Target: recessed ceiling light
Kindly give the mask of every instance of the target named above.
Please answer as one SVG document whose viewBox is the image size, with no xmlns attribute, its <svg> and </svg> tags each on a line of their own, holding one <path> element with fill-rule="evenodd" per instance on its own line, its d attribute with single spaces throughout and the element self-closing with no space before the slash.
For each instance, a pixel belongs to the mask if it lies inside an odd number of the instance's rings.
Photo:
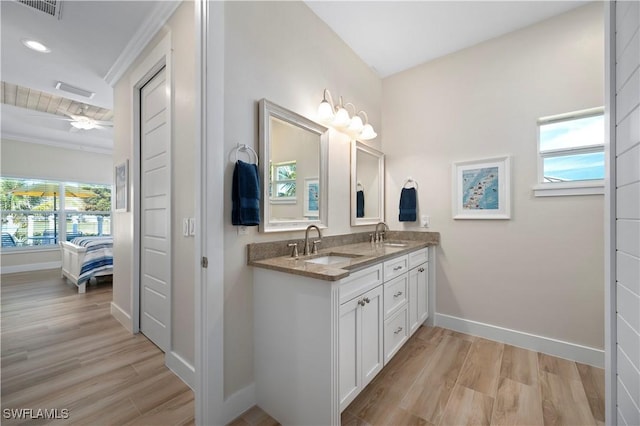
<svg viewBox="0 0 640 426">
<path fill-rule="evenodd" d="M 42 53 L 48 53 L 51 51 L 48 47 L 41 43 L 35 40 L 25 39 L 21 39 L 22 43 L 27 47 L 35 51 Z"/>
</svg>

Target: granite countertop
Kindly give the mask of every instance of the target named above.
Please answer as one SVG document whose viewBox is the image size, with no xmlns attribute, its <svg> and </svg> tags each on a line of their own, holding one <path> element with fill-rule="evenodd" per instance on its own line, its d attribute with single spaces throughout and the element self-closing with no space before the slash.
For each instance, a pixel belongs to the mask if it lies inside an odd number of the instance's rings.
<svg viewBox="0 0 640 426">
<path fill-rule="evenodd" d="M 347 277 L 350 273 L 380 262 L 423 248 L 439 243 L 439 233 L 429 233 L 438 235 L 434 238 L 417 239 L 399 239 L 400 235 L 394 235 L 393 240 L 386 241 L 387 245 L 380 243 L 361 242 L 332 247 L 319 250 L 317 254 L 293 258 L 289 255 L 258 259 L 252 258 L 251 249 L 247 265 L 284 272 L 327 281 L 335 281 Z M 307 262 L 308 260 L 329 255 L 346 257 L 350 259 L 340 262 L 326 265 Z M 400 242 L 403 246 L 395 244 Z"/>
</svg>

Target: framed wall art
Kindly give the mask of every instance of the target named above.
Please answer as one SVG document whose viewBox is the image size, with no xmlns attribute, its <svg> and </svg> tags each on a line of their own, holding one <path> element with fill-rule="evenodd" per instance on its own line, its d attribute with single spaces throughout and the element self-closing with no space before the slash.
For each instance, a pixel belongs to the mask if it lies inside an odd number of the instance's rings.
<svg viewBox="0 0 640 426">
<path fill-rule="evenodd" d="M 115 212 L 124 212 L 128 211 L 128 160 L 127 160 L 115 166 Z"/>
<path fill-rule="evenodd" d="M 304 185 L 304 217 L 317 218 L 319 214 L 319 178 L 305 178 Z"/>
<path fill-rule="evenodd" d="M 510 156 L 504 156 L 490 159 L 458 162 L 453 163 L 452 190 L 452 210 L 454 219 L 510 219 L 511 214 L 510 185 Z"/>
</svg>

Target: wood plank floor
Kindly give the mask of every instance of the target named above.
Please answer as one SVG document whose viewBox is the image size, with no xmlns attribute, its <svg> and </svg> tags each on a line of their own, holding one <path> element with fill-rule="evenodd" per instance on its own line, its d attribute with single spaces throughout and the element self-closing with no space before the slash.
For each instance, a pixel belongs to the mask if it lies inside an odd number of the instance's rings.
<svg viewBox="0 0 640 426">
<path fill-rule="evenodd" d="M 1 406 L 3 411 L 2 424 L 11 424 L 148 425 L 194 425 L 194 393 L 164 365 L 164 354 L 142 334 L 132 335 L 110 315 L 110 303 L 112 299 L 111 283 L 103 279 L 96 285 L 87 286 L 86 294 L 78 294 L 76 289 L 61 279 L 59 270 L 1 275 Z M 68 418 L 55 420 L 6 419 L 4 409 L 32 409 L 35 417 L 38 409 L 57 410 L 58 417 L 64 417 L 64 410 L 68 410 Z"/>
<path fill-rule="evenodd" d="M 559 425 L 576 426 L 604 424 L 604 370 L 547 355 L 444 329 L 422 326 L 391 361 L 365 389 L 342 413 L 342 425 L 348 426 L 385 425 Z M 233 422 L 233 426 L 269 426 L 279 424 L 258 407 L 254 407 Z"/>
</svg>

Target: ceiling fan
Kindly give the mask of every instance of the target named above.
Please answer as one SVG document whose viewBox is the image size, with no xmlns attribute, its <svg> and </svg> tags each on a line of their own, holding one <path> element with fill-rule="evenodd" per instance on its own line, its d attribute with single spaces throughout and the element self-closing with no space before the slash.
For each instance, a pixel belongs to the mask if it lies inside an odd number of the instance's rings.
<svg viewBox="0 0 640 426">
<path fill-rule="evenodd" d="M 80 112 L 76 114 L 72 114 L 66 110 L 62 109 L 58 110 L 70 118 L 62 119 L 61 120 L 69 121 L 72 127 L 69 131 L 74 132 L 80 130 L 104 129 L 108 127 L 113 127 L 113 123 L 109 121 L 105 121 L 97 120 L 93 118 L 86 115 L 86 111 L 88 110 L 89 105 L 83 105 Z"/>
</svg>

